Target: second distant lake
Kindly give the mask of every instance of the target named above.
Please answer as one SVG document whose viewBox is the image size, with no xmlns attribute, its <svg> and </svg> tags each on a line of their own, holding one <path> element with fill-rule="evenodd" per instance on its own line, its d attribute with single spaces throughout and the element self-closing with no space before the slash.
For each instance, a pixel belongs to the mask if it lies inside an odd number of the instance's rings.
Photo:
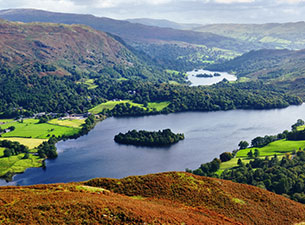
<svg viewBox="0 0 305 225">
<path fill-rule="evenodd" d="M 226 72 L 219 72 L 204 70 L 195 70 L 187 72 L 188 78 L 188 79 L 191 83 L 191 86 L 208 85 L 216 84 L 224 79 L 226 79 L 229 81 L 236 81 L 237 79 L 238 78 L 234 75 L 230 74 Z M 196 75 L 203 74 L 212 75 L 216 74 L 214 73 L 218 74 L 218 76 L 208 77 L 196 77 Z"/>
</svg>

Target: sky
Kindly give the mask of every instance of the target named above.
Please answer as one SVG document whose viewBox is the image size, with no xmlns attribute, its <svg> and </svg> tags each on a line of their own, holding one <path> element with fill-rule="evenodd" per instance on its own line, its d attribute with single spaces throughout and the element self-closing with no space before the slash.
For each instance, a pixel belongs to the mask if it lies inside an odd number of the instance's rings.
<svg viewBox="0 0 305 225">
<path fill-rule="evenodd" d="M 279 22 L 293 22 L 305 20 L 305 0 L 0 0 L 0 9 L 19 8 L 32 8 L 60 12 L 66 12 L 86 14 L 92 14 L 98 16 L 108 17 L 118 19 L 143 18 L 166 19 L 182 23 L 196 23 L 200 24 L 223 23 L 256 23 Z"/>
</svg>

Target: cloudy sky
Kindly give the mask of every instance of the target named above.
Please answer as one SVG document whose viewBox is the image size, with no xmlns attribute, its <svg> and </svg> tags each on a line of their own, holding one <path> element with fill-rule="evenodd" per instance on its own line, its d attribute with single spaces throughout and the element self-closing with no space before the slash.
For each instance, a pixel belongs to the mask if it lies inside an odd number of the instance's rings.
<svg viewBox="0 0 305 225">
<path fill-rule="evenodd" d="M 134 18 L 145 18 L 168 19 L 178 22 L 208 24 L 209 23 L 254 23 L 277 22 L 288 22 L 301 21 L 305 20 L 305 0 L 0 0 L 0 9 L 17 8 L 34 8 L 60 12 L 69 12 L 76 13 L 91 14 L 119 19 Z"/>
</svg>

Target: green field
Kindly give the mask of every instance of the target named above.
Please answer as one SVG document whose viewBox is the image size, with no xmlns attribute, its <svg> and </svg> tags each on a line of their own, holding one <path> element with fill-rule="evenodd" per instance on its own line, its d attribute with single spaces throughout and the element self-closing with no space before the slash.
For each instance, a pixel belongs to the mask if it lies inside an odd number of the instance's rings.
<svg viewBox="0 0 305 225">
<path fill-rule="evenodd" d="M 103 111 L 104 110 L 112 110 L 117 104 L 128 103 L 134 106 L 142 108 L 146 108 L 141 104 L 135 103 L 130 100 L 123 100 L 119 101 L 110 101 L 103 103 L 100 104 L 93 108 L 88 111 L 93 114 L 97 114 Z M 156 111 L 160 111 L 167 107 L 170 103 L 171 102 L 149 102 L 147 106 L 148 109 L 151 110 L 155 109 Z"/>
<path fill-rule="evenodd" d="M 148 108 L 151 109 L 156 109 L 157 111 L 161 111 L 165 108 L 171 103 L 169 102 L 149 102 L 148 104 Z"/>
<path fill-rule="evenodd" d="M 20 155 L 7 157 L 0 158 L 0 176 L 3 176 L 8 173 L 19 173 L 24 172 L 27 168 L 34 167 L 41 167 L 42 165 L 42 159 L 41 159 L 37 156 L 35 156 L 31 154 L 30 155 L 28 159 L 22 159 L 24 156 L 24 154 L 18 154 Z"/>
<path fill-rule="evenodd" d="M 81 79 L 83 80 L 76 82 L 79 84 L 80 83 L 84 84 L 88 86 L 88 89 L 94 89 L 98 87 L 99 86 L 94 83 L 96 81 L 93 79 Z"/>
<path fill-rule="evenodd" d="M 7 173 L 12 174 L 24 172 L 27 168 L 34 167 L 41 167 L 43 160 L 37 156 L 32 154 L 37 152 L 37 149 L 33 149 L 38 146 L 43 142 L 48 140 L 48 138 L 54 135 L 58 137 L 64 135 L 72 135 L 77 133 L 81 130 L 81 126 L 86 120 L 79 120 L 75 119 L 71 120 L 65 119 L 66 120 L 53 119 L 47 123 L 43 123 L 39 124 L 39 119 L 24 119 L 23 123 L 11 120 L 5 120 L 7 124 L 1 124 L 1 128 L 5 129 L 11 126 L 15 126 L 15 130 L 7 133 L 2 134 L 1 140 L 6 140 L 19 142 L 19 143 L 29 147 L 30 151 L 30 157 L 27 159 L 23 159 L 24 153 L 14 156 L 7 157 L 3 157 L 4 148 L 0 148 L 0 176 L 6 175 Z"/>
<path fill-rule="evenodd" d="M 305 141 L 290 141 L 283 139 L 281 140 L 275 141 L 261 148 L 251 148 L 240 150 L 236 155 L 236 157 L 241 158 L 248 158 L 247 154 L 251 149 L 254 153 L 254 149 L 258 149 L 260 153 L 260 156 L 271 156 L 276 155 L 274 154 L 280 155 L 284 154 L 288 152 L 292 152 L 294 150 L 299 150 L 299 148 L 305 148 Z"/>
<path fill-rule="evenodd" d="M 7 123 L 12 122 L 15 120 L 13 119 L 0 119 L 0 125 L 3 123 Z"/>
<path fill-rule="evenodd" d="M 42 142 L 47 141 L 49 140 L 47 139 L 43 139 L 27 138 L 0 138 L 0 140 L 7 140 L 15 142 L 15 141 L 26 146 L 30 149 L 32 149 L 39 146 Z"/>
<path fill-rule="evenodd" d="M 273 157 L 275 154 L 279 156 L 279 158 L 282 158 L 286 153 L 290 153 L 294 151 L 295 150 L 304 149 L 305 147 L 305 141 L 290 141 L 283 139 L 281 140 L 275 141 L 261 148 L 249 148 L 241 150 L 239 150 L 234 158 L 226 162 L 222 162 L 220 165 L 220 169 L 217 172 L 217 174 L 221 174 L 224 170 L 233 168 L 234 167 L 239 165 L 237 163 L 239 158 L 243 160 L 241 161 L 246 164 L 252 160 L 254 160 L 249 158 L 247 154 L 251 149 L 254 154 L 254 150 L 257 149 L 259 150 L 259 158 L 264 158 L 267 156 Z"/>
<path fill-rule="evenodd" d="M 62 120 L 58 119 L 55 119 L 48 121 L 48 124 L 52 124 L 57 125 L 64 126 L 77 128 L 81 128 L 81 125 L 85 123 L 85 119 L 66 119 Z"/>
<path fill-rule="evenodd" d="M 55 135 L 56 137 L 64 135 L 71 135 L 75 134 L 79 132 L 80 128 L 70 127 L 45 123 L 41 123 L 41 124 L 38 123 L 39 119 L 27 119 L 22 122 L 24 123 L 16 122 L 11 122 L 0 126 L 3 130 L 11 126 L 12 126 L 16 127 L 14 131 L 3 134 L 2 133 L 2 137 L 13 137 L 30 138 L 34 138 L 45 139 Z"/>
</svg>

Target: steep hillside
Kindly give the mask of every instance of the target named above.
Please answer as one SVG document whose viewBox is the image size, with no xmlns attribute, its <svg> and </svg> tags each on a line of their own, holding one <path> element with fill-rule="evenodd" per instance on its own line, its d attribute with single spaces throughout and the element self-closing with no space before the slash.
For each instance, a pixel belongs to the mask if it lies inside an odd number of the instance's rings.
<svg viewBox="0 0 305 225">
<path fill-rule="evenodd" d="M 241 40 L 255 43 L 259 43 L 263 44 L 266 48 L 276 48 L 274 47 L 297 49 L 301 49 L 305 48 L 305 22 L 298 22 L 294 23 L 279 23 L 257 24 L 217 24 L 207 25 L 200 27 L 195 28 L 194 31 L 207 32 L 211 32 L 216 34 Z"/>
<path fill-rule="evenodd" d="M 41 185 L 25 187 L 0 187 L 0 220 L 2 224 L 21 223 L 27 224 L 32 223 L 65 223 L 82 224 L 86 223 L 119 224 L 248 224 L 292 224 L 305 221 L 305 206 L 280 196 L 258 188 L 222 180 L 195 176 L 187 173 L 170 172 L 152 175 L 129 177 L 122 179 L 94 179 L 87 182 L 66 184 Z"/>
<path fill-rule="evenodd" d="M 63 75 L 68 75 L 77 71 L 98 73 L 105 69 L 118 71 L 123 70 L 134 70 L 133 75 L 149 76 L 153 79 L 153 74 L 145 67 L 148 67 L 144 60 L 140 59 L 123 44 L 105 33 L 93 29 L 83 25 L 69 25 L 57 24 L 35 23 L 25 23 L 9 22 L 0 20 L 0 60 L 2 68 L 22 71 L 23 75 L 39 73 L 42 75 L 50 74 Z"/>
</svg>

